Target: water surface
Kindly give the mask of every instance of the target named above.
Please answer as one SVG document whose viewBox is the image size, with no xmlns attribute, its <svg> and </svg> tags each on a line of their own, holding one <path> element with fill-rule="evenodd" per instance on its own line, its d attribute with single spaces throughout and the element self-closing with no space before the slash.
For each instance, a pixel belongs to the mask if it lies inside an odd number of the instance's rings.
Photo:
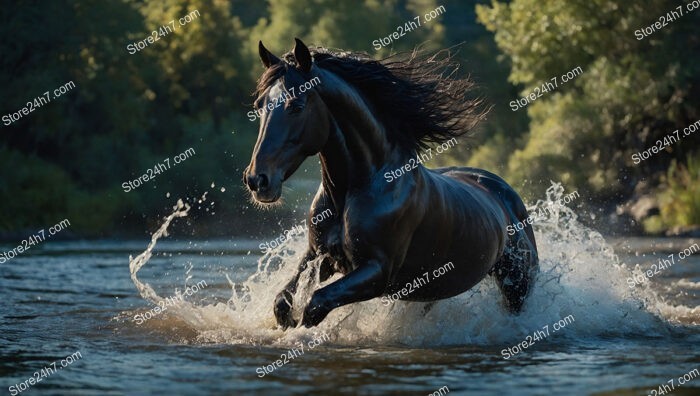
<svg viewBox="0 0 700 396">
<path fill-rule="evenodd" d="M 569 208 L 559 208 L 552 217 L 535 223 L 543 270 L 521 316 L 510 315 L 501 308 L 499 292 L 489 278 L 465 294 L 438 303 L 425 314 L 423 303 L 400 302 L 386 306 L 377 299 L 334 310 L 318 328 L 282 331 L 276 327 L 271 307 L 273 299 L 292 274 L 304 247 L 303 234 L 263 257 L 258 245 L 266 241 L 238 239 L 201 241 L 155 235 L 152 256 L 130 261 L 146 250 L 149 240 L 120 241 L 60 242 L 47 241 L 1 266 L 0 293 L 0 375 L 4 392 L 52 363 L 80 350 L 81 357 L 20 394 L 94 395 L 187 394 L 314 394 L 425 395 L 447 385 L 451 394 L 488 395 L 602 394 L 609 395 L 645 395 L 674 378 L 676 395 L 700 394 L 700 377 L 680 386 L 677 379 L 700 366 L 700 254 L 678 261 L 678 253 L 699 240 L 638 238 L 608 239 L 578 224 Z M 638 275 L 672 253 L 677 261 L 642 284 L 631 288 L 627 280 L 634 272 Z M 505 360 L 503 349 L 519 344 L 547 325 L 550 334 Z M 273 364 L 301 342 L 306 350 L 262 377 L 263 367 Z M 133 317 L 153 312 L 158 303 L 169 308 L 138 324 Z M 177 297 L 202 280 L 207 284 L 180 301 Z M 568 315 L 574 319 L 555 332 L 552 325 Z M 302 307 L 312 290 L 301 289 L 296 297 Z M 270 230 L 272 240 L 284 230 Z M 322 338 L 312 350 L 307 343 Z"/>
</svg>

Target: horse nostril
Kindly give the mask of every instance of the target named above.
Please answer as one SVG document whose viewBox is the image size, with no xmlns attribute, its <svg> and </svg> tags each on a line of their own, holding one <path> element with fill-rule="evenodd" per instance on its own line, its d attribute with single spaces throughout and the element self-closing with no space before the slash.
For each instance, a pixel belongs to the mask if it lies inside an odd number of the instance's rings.
<svg viewBox="0 0 700 396">
<path fill-rule="evenodd" d="M 245 184 L 246 184 L 251 191 L 257 191 L 257 187 L 256 178 L 255 176 L 247 175 L 247 177 L 244 177 Z"/>
<path fill-rule="evenodd" d="M 269 181 L 268 177 L 264 174 L 255 175 L 245 174 L 244 177 L 244 182 L 248 187 L 252 191 L 257 191 L 266 189 L 269 185 Z"/>
<path fill-rule="evenodd" d="M 268 177 L 264 174 L 260 174 L 258 177 L 258 188 L 263 189 L 267 188 L 269 183 Z"/>
</svg>

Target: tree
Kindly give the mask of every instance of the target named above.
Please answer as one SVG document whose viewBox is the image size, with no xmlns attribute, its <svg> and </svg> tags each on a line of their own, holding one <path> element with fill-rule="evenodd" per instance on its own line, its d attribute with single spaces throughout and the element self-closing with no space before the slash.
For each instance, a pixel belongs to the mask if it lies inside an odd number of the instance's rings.
<svg viewBox="0 0 700 396">
<path fill-rule="evenodd" d="M 508 165 L 510 180 L 533 182 L 529 191 L 539 191 L 552 178 L 558 179 L 572 189 L 585 188 L 600 199 L 630 196 L 635 185 L 645 178 L 657 179 L 673 158 L 684 160 L 693 146 L 697 147 L 698 136 L 690 137 L 681 143 L 666 148 L 664 152 L 635 167 L 631 155 L 648 147 L 677 128 L 683 128 L 700 118 L 698 89 L 700 81 L 699 34 L 695 28 L 700 20 L 700 12 L 689 13 L 684 9 L 684 15 L 643 40 L 637 40 L 634 31 L 651 24 L 677 6 L 666 1 L 656 0 L 642 4 L 613 0 L 539 2 L 534 0 L 516 0 L 509 3 L 493 1 L 490 7 L 477 6 L 478 19 L 495 35 L 498 46 L 509 58 L 512 66 L 509 81 L 521 85 L 523 97 L 556 76 L 560 85 L 552 92 L 545 93 L 526 108 L 531 120 L 526 146 L 514 151 Z M 562 84 L 561 76 L 578 67 L 584 72 L 571 81 Z"/>
</svg>

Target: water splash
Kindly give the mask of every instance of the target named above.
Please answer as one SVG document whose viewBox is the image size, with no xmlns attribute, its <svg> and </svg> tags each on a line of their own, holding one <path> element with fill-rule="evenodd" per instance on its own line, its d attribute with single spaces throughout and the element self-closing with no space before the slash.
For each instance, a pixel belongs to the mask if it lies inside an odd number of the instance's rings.
<svg viewBox="0 0 700 396">
<path fill-rule="evenodd" d="M 167 236 L 167 230 L 171 222 L 176 218 L 187 216 L 190 206 L 179 199 L 173 209 L 173 213 L 166 217 L 163 224 L 153 235 L 147 249 L 135 258 L 129 257 L 129 265 L 131 278 L 140 294 L 143 298 L 149 300 L 155 304 L 157 304 L 164 299 L 158 295 L 149 284 L 142 283 L 137 277 L 138 272 L 148 261 L 152 256 L 152 251 L 159 239 L 164 236 Z"/>
<path fill-rule="evenodd" d="M 275 296 L 293 276 L 306 246 L 306 235 L 297 235 L 258 259 L 256 272 L 240 285 L 229 280 L 232 292 L 229 302 L 199 306 L 189 305 L 173 312 L 196 333 L 196 343 L 291 345 L 300 340 L 308 340 L 321 333 L 330 334 L 332 343 L 340 345 L 398 345 L 421 346 L 468 345 L 501 345 L 520 342 L 524 336 L 573 314 L 575 322 L 556 334 L 556 340 L 581 339 L 593 337 L 666 336 L 688 325 L 700 325 L 700 307 L 673 306 L 665 302 L 647 284 L 630 289 L 624 280 L 640 269 L 632 269 L 621 263 L 601 234 L 580 224 L 574 211 L 560 202 L 565 190 L 560 184 L 553 183 L 546 193 L 547 198 L 528 208 L 532 212 L 538 211 L 546 214 L 533 223 L 539 250 L 541 272 L 521 314 L 516 316 L 506 312 L 501 305 L 501 295 L 492 278 L 487 278 L 471 290 L 455 297 L 439 301 L 425 314 L 425 303 L 400 301 L 386 306 L 376 299 L 335 309 L 318 327 L 310 329 L 299 328 L 283 331 L 276 326 L 272 308 Z M 190 207 L 179 202 L 174 211 L 154 235 L 146 251 L 130 262 L 132 280 L 143 297 L 154 302 L 161 299 L 148 284 L 141 283 L 136 276 L 139 269 L 147 262 L 158 239 L 167 234 L 167 227 L 174 218 L 186 216 Z M 301 284 L 309 283 L 310 287 L 300 287 L 294 298 L 295 318 L 299 318 L 313 291 L 341 277 L 337 274 L 324 283 L 312 278 L 310 267 L 301 277 Z"/>
</svg>

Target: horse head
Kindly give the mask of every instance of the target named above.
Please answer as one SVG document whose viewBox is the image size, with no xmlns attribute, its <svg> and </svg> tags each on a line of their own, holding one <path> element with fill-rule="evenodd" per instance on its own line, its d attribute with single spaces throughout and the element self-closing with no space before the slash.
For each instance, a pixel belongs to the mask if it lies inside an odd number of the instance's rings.
<svg viewBox="0 0 700 396">
<path fill-rule="evenodd" d="M 328 140 L 330 125 L 330 115 L 315 86 L 320 84 L 319 72 L 308 48 L 301 40 L 295 38 L 296 44 L 292 52 L 282 60 L 271 53 L 259 41 L 259 55 L 266 70 L 260 78 L 254 104 L 256 114 L 260 120 L 259 133 L 250 163 L 244 172 L 243 179 L 255 200 L 261 203 L 274 203 L 280 198 L 282 185 L 298 168 L 306 158 L 319 153 Z"/>
</svg>

